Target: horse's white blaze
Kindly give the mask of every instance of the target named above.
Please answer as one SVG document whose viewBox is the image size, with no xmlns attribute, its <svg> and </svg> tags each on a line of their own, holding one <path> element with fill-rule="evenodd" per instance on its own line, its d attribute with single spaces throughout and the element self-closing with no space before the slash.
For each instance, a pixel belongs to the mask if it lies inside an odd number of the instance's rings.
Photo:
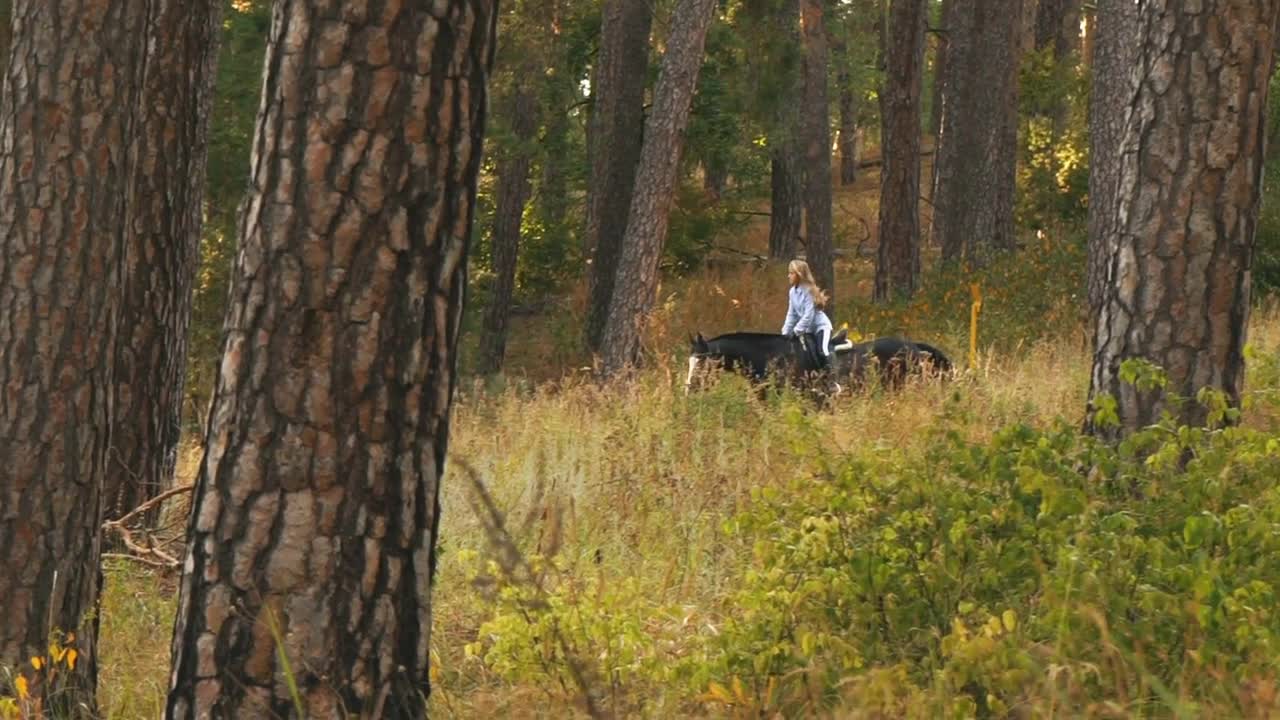
<svg viewBox="0 0 1280 720">
<path fill-rule="evenodd" d="M 684 386 L 684 390 L 687 395 L 689 392 L 694 378 L 703 359 L 696 356 L 690 356 L 688 360 L 688 370 Z"/>
</svg>

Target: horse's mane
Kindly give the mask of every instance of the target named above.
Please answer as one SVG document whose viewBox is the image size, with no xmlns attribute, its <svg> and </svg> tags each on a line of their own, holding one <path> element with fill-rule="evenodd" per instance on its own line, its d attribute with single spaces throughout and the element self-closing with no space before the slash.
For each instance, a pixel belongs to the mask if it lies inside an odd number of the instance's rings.
<svg viewBox="0 0 1280 720">
<path fill-rule="evenodd" d="M 784 339 L 782 335 L 775 333 L 751 332 L 735 332 L 723 334 L 712 338 L 708 338 L 707 341 L 711 342 L 723 340 L 775 340 Z"/>
</svg>

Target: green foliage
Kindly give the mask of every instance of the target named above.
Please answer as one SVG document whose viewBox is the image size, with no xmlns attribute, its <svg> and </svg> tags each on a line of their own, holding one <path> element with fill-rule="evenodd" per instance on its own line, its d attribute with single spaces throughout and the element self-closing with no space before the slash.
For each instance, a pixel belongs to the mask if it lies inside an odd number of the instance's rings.
<svg viewBox="0 0 1280 720">
<path fill-rule="evenodd" d="M 1045 431 L 1022 425 L 1006 426 L 988 443 L 965 441 L 959 431 L 972 419 L 955 403 L 932 428 L 923 453 L 871 449 L 844 458 L 811 449 L 806 471 L 790 482 L 753 491 L 753 504 L 727 524 L 726 533 L 754 547 L 753 561 L 726 602 L 722 624 L 691 635 L 673 634 L 670 622 L 680 613 L 626 581 L 563 584 L 546 600 L 534 602 L 518 588 L 506 587 L 470 653 L 508 680 L 566 683 L 568 647 L 615 686 L 682 686 L 686 704 L 730 705 L 766 715 L 807 716 L 840 707 L 914 717 L 1006 715 L 1014 706 L 1041 712 L 1107 702 L 1164 715 L 1192 710 L 1188 697 L 1230 713 L 1245 713 L 1270 696 L 1252 690 L 1274 680 L 1280 640 L 1280 614 L 1274 610 L 1280 577 L 1280 439 L 1252 429 L 1155 426 L 1114 447 L 1099 442 L 1063 422 Z M 815 430 L 804 415 L 792 414 L 799 438 Z"/>
<path fill-rule="evenodd" d="M 1280 70 L 1272 76 L 1268 102 L 1267 155 L 1263 169 L 1262 198 L 1256 237 L 1256 251 L 1253 268 L 1253 286 L 1259 294 L 1275 293 L 1280 287 L 1280 154 L 1277 150 L 1277 142 L 1280 138 Z"/>
<path fill-rule="evenodd" d="M 1074 62 L 1056 62 L 1050 48 L 1026 54 L 1020 70 L 1019 88 L 1020 148 L 1016 217 L 1019 227 L 1037 229 L 1063 223 L 1079 223 L 1085 218 L 1087 210 L 1088 176 L 1088 78 Z"/>
<path fill-rule="evenodd" d="M 270 3 L 260 0 L 229 3 L 223 8 L 223 28 L 210 127 L 206 193 L 206 219 L 201 241 L 201 259 L 193 290 L 186 387 L 187 407 L 184 414 L 190 424 L 200 422 L 208 405 L 221 338 L 222 323 L 229 290 L 230 271 L 236 248 L 237 211 L 248 182 L 250 151 L 261 91 L 263 58 L 270 26 Z"/>
<path fill-rule="evenodd" d="M 1080 325 L 1080 299 L 1084 297 L 1085 246 L 1082 230 L 1045 235 L 1017 252 L 999 255 L 985 268 L 937 267 L 924 273 L 920 290 L 908 301 L 883 306 L 862 298 L 841 299 L 833 320 L 837 325 L 846 321 L 855 334 L 869 336 L 898 334 L 923 340 L 950 340 L 958 344 L 957 351 L 968 346 L 972 299 L 971 284 L 979 285 L 982 297 L 978 337 L 979 347 L 1005 353 L 1041 340 L 1078 332 Z"/>
</svg>

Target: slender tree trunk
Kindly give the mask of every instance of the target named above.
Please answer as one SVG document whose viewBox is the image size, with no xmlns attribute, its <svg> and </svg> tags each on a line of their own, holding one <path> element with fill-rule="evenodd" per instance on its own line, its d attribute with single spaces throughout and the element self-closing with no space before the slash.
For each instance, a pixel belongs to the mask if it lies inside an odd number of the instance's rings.
<svg viewBox="0 0 1280 720">
<path fill-rule="evenodd" d="M 910 297 L 916 289 L 920 270 L 920 234 L 919 215 L 921 95 L 927 10 L 926 0 L 891 0 L 884 86 L 881 93 L 882 147 L 881 196 L 879 220 L 879 245 L 876 268 L 874 296 L 877 302 L 887 302 L 900 297 Z"/>
<path fill-rule="evenodd" d="M 703 165 L 704 179 L 703 185 L 706 196 L 712 203 L 718 203 L 726 190 L 729 176 L 728 168 L 723 158 L 713 157 L 706 160 Z"/>
<path fill-rule="evenodd" d="M 1000 0 L 954 0 L 952 41 L 948 61 L 948 104 L 938 171 L 935 230 L 940 236 L 944 261 L 983 264 L 993 252 L 1012 250 L 1015 246 L 1013 217 L 1017 142 L 1017 111 L 1018 33 L 1021 5 Z"/>
<path fill-rule="evenodd" d="M 933 206 L 931 230 L 933 242 L 941 247 L 944 261 L 955 262 L 963 255 L 964 237 L 958 230 L 954 230 L 948 225 L 959 222 L 959 213 L 967 206 L 970 188 L 957 182 L 958 167 L 962 148 L 973 139 L 964 136 L 966 111 L 961 104 L 971 101 L 970 83 L 973 79 L 969 70 L 973 38 L 973 0 L 943 0 L 943 20 L 947 38 L 945 61 L 942 68 L 942 118 L 936 141 L 931 197 Z"/>
<path fill-rule="evenodd" d="M 591 166 L 587 205 L 586 240 L 590 259 L 588 301 L 585 334 L 588 350 L 599 352 L 615 286 L 615 281 L 641 150 L 645 120 L 643 108 L 648 64 L 649 35 L 652 21 L 652 4 L 647 0 L 606 0 L 603 11 L 600 46 L 592 89 L 594 101 L 590 132 Z"/>
<path fill-rule="evenodd" d="M 1094 56 L 1095 43 L 1097 35 L 1098 6 L 1102 4 L 1096 0 L 1093 9 L 1086 8 L 1082 10 L 1085 18 L 1081 41 L 1081 65 L 1087 69 L 1092 67 Z"/>
<path fill-rule="evenodd" d="M 39 695 L 43 693 L 28 659 L 46 654 L 51 632 L 72 633 L 80 661 L 67 676 L 68 688 L 47 696 L 45 711 L 58 718 L 94 715 L 97 666 L 97 606 L 100 588 L 101 495 L 113 418 L 111 399 L 123 279 L 123 232 L 129 176 L 128 147 L 137 100 L 135 75 L 144 43 L 144 5 L 120 0 L 17 0 L 13 6 L 13 39 L 0 106 L 0 280 L 0 386 L 6 388 L 0 414 L 0 543 L 6 559 L 0 566 L 0 664 L 26 675 Z"/>
<path fill-rule="evenodd" d="M 614 296 L 609 310 L 603 368 L 606 375 L 615 375 L 638 359 L 643 323 L 652 306 L 657 287 L 658 267 L 667 232 L 670 207 L 674 194 L 684 136 L 702 62 L 707 31 L 714 16 L 716 0 L 679 0 L 672 17 L 672 30 L 667 40 L 660 78 L 655 89 L 653 109 L 645 129 L 645 137 L 636 184 L 636 194 L 632 202 Z"/>
<path fill-rule="evenodd" d="M 193 281 L 198 264 L 210 114 L 216 63 L 221 4 L 216 0 L 152 0 L 148 52 L 142 72 L 142 94 L 133 142 L 133 166 L 126 231 L 124 297 L 116 358 L 115 409 L 118 420 L 113 433 L 104 491 L 105 517 L 117 518 L 172 484 L 180 432 Z"/>
<path fill-rule="evenodd" d="M 500 372 L 503 365 L 511 303 L 513 298 L 523 215 L 530 191 L 529 173 L 533 157 L 533 142 L 538 128 L 536 98 L 528 85 L 534 73 L 525 72 L 515 79 L 510 114 L 515 144 L 499 160 L 496 172 L 498 183 L 496 194 L 495 224 L 492 239 L 493 266 L 495 281 L 492 297 L 484 315 L 478 363 L 479 372 L 489 374 Z"/>
<path fill-rule="evenodd" d="M 825 10 L 820 0 L 801 0 L 801 31 L 804 61 L 804 109 L 805 209 L 806 258 L 818 283 L 835 302 L 832 225 L 831 149 L 828 94 L 827 90 L 828 50 L 824 16 Z"/>
<path fill-rule="evenodd" d="M 788 146 L 776 147 L 771 152 L 771 203 L 769 249 L 770 257 L 776 259 L 790 259 L 796 254 L 796 241 L 802 229 L 803 213 L 803 170 L 794 151 L 795 147 L 793 143 Z"/>
<path fill-rule="evenodd" d="M 940 139 L 944 107 L 944 78 L 946 74 L 947 56 L 947 50 L 949 43 L 950 29 L 947 25 L 949 17 L 949 10 L 952 0 L 941 0 L 940 10 L 941 32 L 934 35 L 933 88 L 933 97 L 931 106 L 930 131 L 935 140 L 935 151 Z M 930 199 L 934 197 L 932 177 L 930 183 L 931 190 Z M 935 158 L 934 171 L 936 175 L 936 156 Z"/>
<path fill-rule="evenodd" d="M 1129 108 L 1121 146 L 1119 202 L 1114 205 L 1116 240 L 1108 260 L 1103 300 L 1095 327 L 1089 423 L 1097 434 L 1114 437 L 1154 423 L 1167 408 L 1183 425 L 1205 425 L 1209 413 L 1194 398 L 1203 387 L 1223 391 L 1232 406 L 1238 407 L 1244 379 L 1244 350 L 1250 305 L 1250 273 L 1261 192 L 1266 112 L 1279 2 L 1275 0 L 1148 0 L 1139 10 L 1136 65 L 1141 68 Z M 1164 390 L 1138 390 L 1120 380 L 1122 363 L 1132 357 L 1162 366 L 1170 381 Z M 1115 397 L 1118 426 L 1092 423 L 1100 394 Z M 1181 404 L 1169 403 L 1169 393 L 1191 400 Z"/>
<path fill-rule="evenodd" d="M 567 168 L 571 151 L 569 109 L 575 95 L 573 76 L 567 71 L 566 44 L 561 31 L 563 9 L 561 2 L 552 2 L 546 32 L 551 37 L 550 66 L 545 74 L 545 86 L 543 90 L 543 107 L 544 129 L 540 157 L 542 162 L 539 197 L 537 205 L 544 232 L 556 239 L 549 241 L 567 249 L 569 229 L 566 222 L 569 204 Z"/>
<path fill-rule="evenodd" d="M 1051 46 L 1057 59 L 1061 62 L 1078 51 L 1080 31 L 1081 0 L 1040 0 L 1035 19 L 1035 49 L 1039 50 Z"/>
<path fill-rule="evenodd" d="M 799 107 L 803 97 L 803 73 L 799 66 L 786 65 L 787 81 L 782 84 L 782 97 L 778 99 L 774 135 L 771 139 L 771 201 L 769 251 L 771 258 L 789 260 L 796 254 L 796 242 L 802 230 L 804 206 L 804 162 L 800 140 L 801 118 Z M 800 45 L 799 21 L 800 17 L 799 0 L 782 0 L 779 6 L 776 25 L 778 32 L 796 47 Z"/>
<path fill-rule="evenodd" d="M 430 589 L 455 366 L 496 19 L 494 3 L 452 1 L 435 4 L 336 5 L 318 0 L 276 0 L 248 194 L 242 216 L 222 357 L 193 504 L 174 638 L 166 718 L 423 718 L 427 699 L 431 617 Z"/>
<path fill-rule="evenodd" d="M 1140 39 L 1137 6 L 1129 0 L 1098 0 L 1097 16 L 1102 21 L 1098 30 L 1089 112 L 1090 150 L 1087 281 L 1090 317 L 1095 319 L 1101 307 L 1107 282 L 1106 269 L 1118 239 L 1117 210 L 1120 189 L 1121 145 L 1125 132 L 1125 122 L 1136 84 L 1135 72 Z"/>
<path fill-rule="evenodd" d="M 841 186 L 853 185 L 857 179 L 857 171 L 861 153 L 860 134 L 857 119 L 858 108 L 848 65 L 848 53 L 846 44 L 842 41 L 836 45 L 839 67 L 837 78 L 839 89 L 839 129 L 837 138 L 840 160 L 840 170 Z"/>
</svg>

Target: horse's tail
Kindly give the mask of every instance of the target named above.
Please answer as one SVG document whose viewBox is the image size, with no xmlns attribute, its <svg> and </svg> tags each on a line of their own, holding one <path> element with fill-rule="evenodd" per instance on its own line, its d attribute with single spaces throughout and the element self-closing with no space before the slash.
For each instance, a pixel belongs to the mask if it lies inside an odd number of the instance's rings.
<svg viewBox="0 0 1280 720">
<path fill-rule="evenodd" d="M 950 372 L 953 367 L 951 362 L 947 356 L 939 349 L 929 344 L 921 342 L 914 342 L 916 349 L 922 353 L 929 356 L 930 360 L 937 370 L 944 372 Z"/>
</svg>

